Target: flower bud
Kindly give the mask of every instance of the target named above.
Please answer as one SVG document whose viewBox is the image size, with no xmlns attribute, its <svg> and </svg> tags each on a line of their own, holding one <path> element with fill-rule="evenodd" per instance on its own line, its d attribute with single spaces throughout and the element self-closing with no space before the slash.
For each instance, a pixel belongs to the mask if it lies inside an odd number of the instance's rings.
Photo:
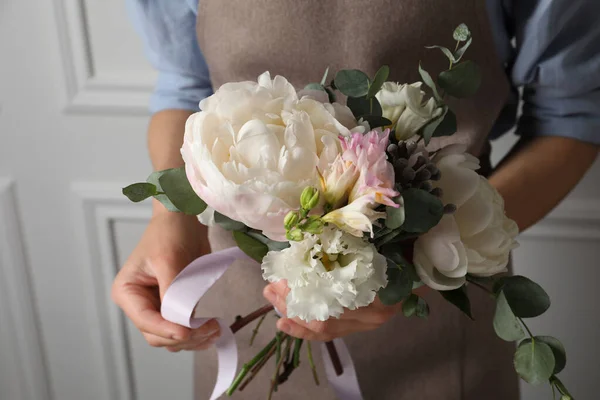
<svg viewBox="0 0 600 400">
<path fill-rule="evenodd" d="M 319 200 L 320 194 L 319 190 L 313 187 L 306 187 L 303 191 L 301 195 L 300 201 L 301 203 L 301 207 L 306 210 L 310 210 L 317 206 Z"/>
<path fill-rule="evenodd" d="M 290 230 L 291 228 L 295 227 L 299 220 L 300 219 L 298 213 L 295 211 L 291 211 L 285 216 L 284 221 L 284 226 L 286 230 Z"/>
<path fill-rule="evenodd" d="M 313 234 L 318 234 L 322 233 L 324 224 L 320 217 L 316 216 L 311 216 L 307 222 L 306 223 L 302 225 L 302 229 L 306 232 Z"/>
<path fill-rule="evenodd" d="M 294 228 L 286 233 L 286 238 L 291 241 L 299 241 L 303 240 L 304 237 L 302 232 L 300 229 L 296 228 Z"/>
</svg>

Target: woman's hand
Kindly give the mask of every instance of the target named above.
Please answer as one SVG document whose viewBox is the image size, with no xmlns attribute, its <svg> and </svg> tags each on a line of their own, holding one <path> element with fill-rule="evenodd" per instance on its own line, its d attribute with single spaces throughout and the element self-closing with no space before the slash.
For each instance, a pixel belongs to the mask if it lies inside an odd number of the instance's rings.
<svg viewBox="0 0 600 400">
<path fill-rule="evenodd" d="M 182 350 L 200 350 L 208 348 L 220 334 L 218 323 L 214 319 L 194 331 L 163 319 L 160 313 L 160 304 L 166 290 L 180 271 L 196 258 L 211 251 L 207 241 L 206 229 L 195 217 L 166 211 L 160 204 L 155 204 L 155 212 L 141 240 L 115 278 L 112 289 L 112 297 L 116 304 L 120 306 L 128 317 L 142 333 L 149 344 L 155 347 L 165 347 L 170 351 L 176 352 Z"/>
<path fill-rule="evenodd" d="M 284 280 L 266 286 L 263 292 L 264 297 L 283 315 L 277 322 L 277 328 L 281 331 L 295 337 L 309 340 L 328 341 L 358 332 L 375 330 L 401 311 L 401 303 L 391 306 L 383 305 L 378 298 L 368 306 L 359 308 L 355 310 L 346 310 L 339 319 L 331 318 L 326 321 L 312 321 L 308 323 L 297 318 L 290 319 L 286 317 L 286 297 L 290 290 Z M 428 289 L 423 288 L 418 290 L 424 291 Z"/>
</svg>

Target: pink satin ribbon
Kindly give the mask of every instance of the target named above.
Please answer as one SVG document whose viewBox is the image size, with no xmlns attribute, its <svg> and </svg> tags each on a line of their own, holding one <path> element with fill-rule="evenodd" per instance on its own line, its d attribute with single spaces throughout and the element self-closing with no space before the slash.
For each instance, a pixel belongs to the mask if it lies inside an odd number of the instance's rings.
<svg viewBox="0 0 600 400">
<path fill-rule="evenodd" d="M 164 295 L 161 308 L 161 313 L 164 318 L 174 323 L 196 329 L 215 317 L 195 317 L 194 313 L 196 305 L 202 297 L 223 274 L 231 264 L 238 259 L 249 259 L 238 246 L 226 249 L 200 257 L 187 266 L 175 279 Z M 344 370 L 340 377 L 336 375 L 333 365 L 324 344 L 322 344 L 322 355 L 328 381 L 340 400 L 363 400 L 354 366 L 348 349 L 342 339 L 336 339 L 334 343 Z M 238 358 L 238 351 L 235 337 L 227 322 L 217 318 L 221 331 L 221 335 L 215 343 L 218 356 L 218 370 L 217 381 L 213 390 L 210 400 L 215 400 L 225 393 L 235 378 L 237 370 Z"/>
</svg>

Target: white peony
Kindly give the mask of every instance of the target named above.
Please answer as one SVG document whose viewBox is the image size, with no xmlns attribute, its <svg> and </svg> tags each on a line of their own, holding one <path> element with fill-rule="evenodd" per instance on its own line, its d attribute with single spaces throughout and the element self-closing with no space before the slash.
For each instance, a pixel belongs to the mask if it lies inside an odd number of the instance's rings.
<svg viewBox="0 0 600 400">
<path fill-rule="evenodd" d="M 202 111 L 191 115 L 187 121 L 182 153 L 186 166 L 187 177 L 195 191 L 211 208 L 230 218 L 262 231 L 273 240 L 285 240 L 284 217 L 290 210 L 299 208 L 299 195 L 305 187 L 319 185 L 317 167 L 330 164 L 340 152 L 340 136 L 350 135 L 349 127 L 357 124 L 348 108 L 337 104 L 324 104 L 308 96 L 299 98 L 294 88 L 284 77 L 276 76 L 273 80 L 268 73 L 264 73 L 254 82 L 227 83 L 199 104 Z"/>
<path fill-rule="evenodd" d="M 323 321 L 331 317 L 339 317 L 345 309 L 354 309 L 368 305 L 374 301 L 377 290 L 387 285 L 386 264 L 385 257 L 378 253 L 373 245 L 364 240 L 327 226 L 320 235 L 306 235 L 303 241 L 290 243 L 290 247 L 281 251 L 272 251 L 266 255 L 262 262 L 263 278 L 273 283 L 285 278 L 290 289 L 286 300 L 288 318 L 298 317 L 306 321 L 316 320 Z"/>
<path fill-rule="evenodd" d="M 453 145 L 443 149 L 433 158 L 441 173 L 441 179 L 433 183 L 443 191 L 442 199 L 445 204 L 455 204 L 458 210 L 452 215 L 445 215 L 438 225 L 422 236 L 414 243 L 414 262 L 417 272 L 424 283 L 436 290 L 451 290 L 462 286 L 465 282 L 467 273 L 480 276 L 491 276 L 505 271 L 509 260 L 510 251 L 518 245 L 515 239 L 518 233 L 518 228 L 515 222 L 505 216 L 503 199 L 484 177 L 479 176 L 476 171 L 479 167 L 478 159 L 465 152 L 465 146 Z"/>
<path fill-rule="evenodd" d="M 421 90 L 422 82 L 418 82 L 411 84 L 400 84 L 393 82 L 385 82 L 376 96 L 382 107 L 383 116 L 393 122 L 391 126 L 395 129 L 395 135 L 397 140 L 406 140 L 413 136 L 426 124 L 433 119 L 441 116 L 443 109 L 437 105 L 435 99 L 431 98 L 424 102 L 425 92 Z"/>
</svg>

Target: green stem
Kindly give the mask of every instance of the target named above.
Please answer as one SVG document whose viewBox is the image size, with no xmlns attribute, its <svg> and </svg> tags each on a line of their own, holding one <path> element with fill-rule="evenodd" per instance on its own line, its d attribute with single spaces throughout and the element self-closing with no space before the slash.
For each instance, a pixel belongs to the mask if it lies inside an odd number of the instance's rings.
<svg viewBox="0 0 600 400">
<path fill-rule="evenodd" d="M 274 339 L 262 349 L 251 361 L 245 364 L 240 372 L 230 387 L 227 391 L 227 395 L 230 396 L 233 394 L 240 384 L 252 367 L 256 365 L 270 350 L 276 343 L 276 339 Z"/>
<path fill-rule="evenodd" d="M 460 41 L 457 41 L 453 55 L 457 51 L 460 44 Z M 451 69 L 453 65 L 453 61 L 451 59 L 450 62 L 449 69 Z"/>
<path fill-rule="evenodd" d="M 553 375 L 550 379 L 550 383 L 555 386 L 558 391 L 564 396 L 567 396 L 573 400 L 573 396 L 572 396 L 564 385 L 557 376 Z"/>
<path fill-rule="evenodd" d="M 318 376 L 313 358 L 312 352 L 311 343 L 310 341 L 307 341 L 307 349 L 309 365 L 310 365 L 315 383 L 318 387 L 320 385 Z"/>
<path fill-rule="evenodd" d="M 534 336 L 531 331 L 523 320 L 523 319 L 519 317 L 520 318 L 518 318 L 521 323 L 525 328 L 529 335 L 532 339 L 533 340 L 534 340 Z"/>
<path fill-rule="evenodd" d="M 284 357 L 280 357 L 279 361 L 277 364 L 272 382 L 271 381 L 271 386 L 268 397 L 268 400 L 271 400 L 272 398 L 273 393 L 276 389 L 279 376 L 279 372 L 283 363 L 285 359 Z M 290 349 L 291 345 L 291 337 L 287 335 L 286 336 L 286 347 L 285 352 L 288 353 Z"/>
<path fill-rule="evenodd" d="M 267 315 L 268 314 L 264 314 L 259 320 L 257 324 L 257 325 L 253 331 L 250 341 L 250 346 L 252 346 L 257 335 L 260 327 L 262 323 L 265 319 Z"/>
<path fill-rule="evenodd" d="M 298 368 L 300 361 L 299 359 L 300 355 L 300 350 L 303 343 L 302 339 L 297 338 L 295 341 L 293 356 L 293 364 L 294 368 Z"/>
</svg>

